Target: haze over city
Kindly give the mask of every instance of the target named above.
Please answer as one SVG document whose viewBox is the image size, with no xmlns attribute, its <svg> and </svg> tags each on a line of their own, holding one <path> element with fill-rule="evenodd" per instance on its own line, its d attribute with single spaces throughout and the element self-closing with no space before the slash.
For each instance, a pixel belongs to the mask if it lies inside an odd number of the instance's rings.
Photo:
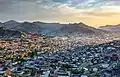
<svg viewBox="0 0 120 77">
<path fill-rule="evenodd" d="M 96 26 L 101 26 L 109 24 L 120 24 L 120 20 L 119 22 L 120 16 L 120 9 L 119 11 L 120 5 L 120 0 L 0 0 L 0 21 L 14 20 L 21 21 L 26 21 L 24 20 L 31 21 L 39 21 L 50 22 L 67 23 L 74 23 L 83 22 L 91 26 L 98 27 Z"/>
</svg>

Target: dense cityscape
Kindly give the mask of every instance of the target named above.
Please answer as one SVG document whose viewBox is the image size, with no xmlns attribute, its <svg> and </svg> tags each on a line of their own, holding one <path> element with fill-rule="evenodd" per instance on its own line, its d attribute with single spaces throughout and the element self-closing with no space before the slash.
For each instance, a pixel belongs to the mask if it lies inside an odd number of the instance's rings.
<svg viewBox="0 0 120 77">
<path fill-rule="evenodd" d="M 7 39 L 5 40 L 1 39 L 0 44 L 0 77 L 120 77 L 120 67 L 119 58 L 120 42 L 118 37 L 119 35 L 114 36 L 113 38 L 105 38 L 109 36 L 107 34 L 107 36 L 103 38 L 95 37 L 77 37 L 75 38 L 71 36 L 72 37 L 57 37 L 59 36 L 53 37 L 40 37 L 35 39 L 31 38 L 23 38 Z M 99 40 L 94 40 L 97 38 L 99 38 Z"/>
</svg>

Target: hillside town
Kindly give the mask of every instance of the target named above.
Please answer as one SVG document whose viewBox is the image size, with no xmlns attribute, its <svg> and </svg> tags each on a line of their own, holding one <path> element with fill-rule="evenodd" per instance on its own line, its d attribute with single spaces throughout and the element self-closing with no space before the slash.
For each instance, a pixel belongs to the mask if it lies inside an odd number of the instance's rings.
<svg viewBox="0 0 120 77">
<path fill-rule="evenodd" d="M 77 38 L 67 37 L 59 37 L 55 36 L 57 37 L 40 37 L 37 39 L 25 38 L 7 39 L 5 40 L 1 39 L 0 42 L 0 77 L 120 77 L 120 72 L 119 68 L 120 68 L 119 58 L 120 46 L 120 42 L 119 40 L 107 39 L 103 41 L 99 40 L 93 41 L 93 37 L 91 42 L 91 37 L 87 38 L 81 37 Z"/>
</svg>

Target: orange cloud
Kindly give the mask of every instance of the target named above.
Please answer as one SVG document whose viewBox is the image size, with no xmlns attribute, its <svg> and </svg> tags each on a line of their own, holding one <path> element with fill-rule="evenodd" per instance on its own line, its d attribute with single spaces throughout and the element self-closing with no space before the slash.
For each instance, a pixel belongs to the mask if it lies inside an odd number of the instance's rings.
<svg viewBox="0 0 120 77">
<path fill-rule="evenodd" d="M 120 15 L 120 12 L 83 12 L 83 14 L 85 14 L 93 16 L 113 16 Z"/>
</svg>

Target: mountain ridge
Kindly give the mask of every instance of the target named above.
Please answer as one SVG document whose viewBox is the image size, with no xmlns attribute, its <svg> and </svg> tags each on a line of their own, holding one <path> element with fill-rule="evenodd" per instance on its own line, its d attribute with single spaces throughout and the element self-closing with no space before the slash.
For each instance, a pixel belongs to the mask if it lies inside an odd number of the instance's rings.
<svg viewBox="0 0 120 77">
<path fill-rule="evenodd" d="M 38 32 L 40 34 L 53 34 L 57 35 L 62 34 L 69 34 L 67 35 L 74 33 L 74 34 L 76 33 L 91 34 L 97 34 L 95 33 L 99 34 L 98 33 L 100 34 L 108 32 L 103 30 L 97 29 L 95 28 L 87 25 L 81 22 L 79 23 L 74 23 L 70 24 L 72 23 L 67 24 L 53 23 L 48 23 L 36 21 L 34 22 L 19 22 L 12 20 L 2 23 L 4 28 L 5 27 L 8 29 L 16 30 L 18 31 L 22 31 L 26 33 L 33 32 Z"/>
<path fill-rule="evenodd" d="M 110 25 L 100 26 L 99 28 L 107 31 L 114 32 L 120 32 L 120 24 L 116 24 L 118 25 Z"/>
</svg>

